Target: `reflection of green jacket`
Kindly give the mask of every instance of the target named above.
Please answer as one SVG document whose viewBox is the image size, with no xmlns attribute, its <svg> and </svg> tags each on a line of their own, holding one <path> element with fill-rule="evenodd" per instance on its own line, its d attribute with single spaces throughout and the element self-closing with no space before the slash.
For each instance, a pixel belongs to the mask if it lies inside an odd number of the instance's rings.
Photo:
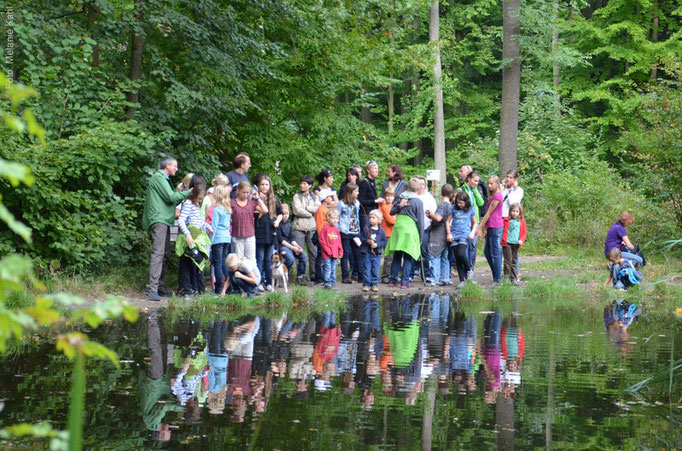
<svg viewBox="0 0 682 451">
<path fill-rule="evenodd" d="M 143 228 L 147 230 L 155 223 L 162 223 L 172 227 L 175 217 L 175 206 L 187 197 L 191 190 L 179 192 L 174 190 L 171 185 L 168 176 L 161 170 L 159 170 L 151 176 L 147 190 L 142 221 Z"/>
<path fill-rule="evenodd" d="M 205 232 L 195 225 L 189 225 L 188 229 L 194 241 L 195 245 L 204 256 L 204 259 L 199 263 L 192 259 L 199 269 L 202 272 L 209 258 L 209 250 L 211 246 L 211 240 Z M 176 255 L 179 257 L 183 255 L 187 246 L 186 236 L 182 234 L 177 236 L 176 245 Z"/>
<path fill-rule="evenodd" d="M 409 366 L 417 349 L 419 337 L 419 321 L 412 321 L 407 326 L 398 328 L 388 327 L 386 334 L 388 338 L 390 348 L 394 361 L 394 368 L 403 368 Z"/>
<path fill-rule="evenodd" d="M 156 431 L 163 420 L 167 412 L 172 411 L 182 411 L 183 407 L 174 402 L 170 387 L 170 376 L 167 375 L 160 379 L 154 380 L 147 377 L 141 372 L 139 378 L 139 384 L 141 407 L 143 421 L 148 430 Z"/>
</svg>

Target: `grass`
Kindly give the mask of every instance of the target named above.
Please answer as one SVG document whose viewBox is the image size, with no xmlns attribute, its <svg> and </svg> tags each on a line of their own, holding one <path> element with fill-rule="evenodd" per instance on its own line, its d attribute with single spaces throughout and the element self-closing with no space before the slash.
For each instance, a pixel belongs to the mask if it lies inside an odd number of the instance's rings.
<svg viewBox="0 0 682 451">
<path fill-rule="evenodd" d="M 210 294 L 206 294 L 189 301 L 175 297 L 171 298 L 166 309 L 172 323 L 181 318 L 185 319 L 190 318 L 205 324 L 214 321 L 217 315 L 225 319 L 236 319 L 249 314 L 272 318 L 280 316 L 286 312 L 288 316 L 299 316 L 304 319 L 312 314 L 332 310 L 339 311 L 345 307 L 345 295 L 335 291 L 322 289 L 313 291 L 303 287 L 297 286 L 288 294 L 281 292 L 272 292 L 253 298 L 247 298 L 240 295 L 228 295 L 224 297 L 220 297 Z"/>
</svg>

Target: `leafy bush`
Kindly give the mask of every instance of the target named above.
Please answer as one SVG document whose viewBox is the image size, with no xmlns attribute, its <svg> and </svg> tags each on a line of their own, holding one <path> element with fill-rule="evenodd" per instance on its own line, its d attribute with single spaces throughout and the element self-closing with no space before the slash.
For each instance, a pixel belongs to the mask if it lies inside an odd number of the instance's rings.
<svg viewBox="0 0 682 451">
<path fill-rule="evenodd" d="M 34 185 L 8 190 L 9 184 L 2 184 L 3 200 L 8 209 L 34 230 L 33 244 L 28 246 L 18 240 L 5 235 L 2 247 L 6 250 L 10 243 L 35 256 L 39 266 L 45 267 L 50 260 L 60 260 L 62 265 L 77 269 L 94 268 L 103 264 L 122 265 L 136 258 L 135 246 L 144 243 L 144 235 L 137 224 L 147 177 L 147 168 L 151 165 L 150 156 L 157 140 L 133 122 L 111 124 L 65 139 L 50 142 L 45 145 L 0 148 L 0 157 L 11 152 L 13 158 L 24 162 L 30 169 L 36 180 Z"/>
<path fill-rule="evenodd" d="M 608 229 L 623 211 L 630 211 L 636 218 L 635 224 L 628 229 L 631 241 L 644 244 L 652 240 L 669 235 L 673 224 L 671 214 L 656 203 L 630 188 L 606 163 L 594 160 L 589 165 L 589 169 L 580 172 L 567 170 L 547 175 L 542 181 L 529 180 L 524 199 L 527 220 L 530 230 L 529 239 L 537 240 L 541 245 L 550 246 L 557 244 L 584 247 L 602 247 Z"/>
</svg>

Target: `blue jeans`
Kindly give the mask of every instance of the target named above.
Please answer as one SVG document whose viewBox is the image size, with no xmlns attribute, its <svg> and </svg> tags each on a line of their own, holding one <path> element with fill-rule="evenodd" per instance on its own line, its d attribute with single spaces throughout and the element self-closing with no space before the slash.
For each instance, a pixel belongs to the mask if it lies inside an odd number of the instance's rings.
<svg viewBox="0 0 682 451">
<path fill-rule="evenodd" d="M 484 254 L 492 272 L 494 282 L 498 283 L 501 281 L 502 271 L 502 259 L 503 261 L 501 241 L 503 231 L 503 227 L 497 228 L 488 228 L 487 231 L 484 249 Z"/>
<path fill-rule="evenodd" d="M 433 276 L 432 271 L 429 264 L 429 230 L 423 232 L 422 238 L 421 249 L 421 259 L 423 263 L 424 279 L 427 280 L 433 280 Z M 415 261 L 414 267 L 415 275 L 417 275 L 420 267 Z"/>
<path fill-rule="evenodd" d="M 247 282 L 242 279 L 234 277 L 234 273 L 230 273 L 230 278 L 231 286 L 235 292 L 240 293 L 245 292 L 249 298 L 254 297 L 257 291 L 257 285 Z"/>
<path fill-rule="evenodd" d="M 262 285 L 268 285 L 272 283 L 272 273 L 271 262 L 272 256 L 274 252 L 274 244 L 262 244 L 256 243 L 256 258 L 257 266 L 262 276 Z"/>
<path fill-rule="evenodd" d="M 324 281 L 325 287 L 331 288 L 336 285 L 336 272 L 337 258 L 328 258 L 322 260 L 323 266 L 323 271 Z"/>
<path fill-rule="evenodd" d="M 228 254 L 229 253 L 230 243 L 225 243 L 215 244 L 211 246 L 211 264 L 214 270 L 215 277 L 216 283 L 215 281 L 214 291 L 216 294 L 220 294 L 224 285 L 228 277 L 228 270 L 225 262 Z"/>
<path fill-rule="evenodd" d="M 381 255 L 374 255 L 370 252 L 366 252 L 363 257 L 364 263 L 363 261 L 364 271 L 362 277 L 363 286 L 372 286 L 377 285 L 379 280 L 381 259 Z"/>
<path fill-rule="evenodd" d="M 341 259 L 341 268 L 342 278 L 347 278 L 353 275 L 360 275 L 360 266 L 357 261 L 360 260 L 359 247 L 354 243 L 353 238 L 358 236 L 341 233 L 341 237 L 343 250 L 343 255 Z"/>
<path fill-rule="evenodd" d="M 643 263 L 643 259 L 637 255 L 633 253 L 627 252 L 623 251 L 625 252 L 622 252 L 622 256 L 624 259 L 632 261 L 634 265 L 640 265 Z"/>
<path fill-rule="evenodd" d="M 429 266 L 432 274 L 431 280 L 435 283 L 446 282 L 450 282 L 450 274 L 449 249 L 446 247 L 438 256 L 434 256 L 429 254 Z"/>
<path fill-rule="evenodd" d="M 397 282 L 399 273 L 402 271 L 401 285 L 406 286 L 411 282 L 414 265 L 414 259 L 408 254 L 402 251 L 395 251 L 391 267 L 391 273 L 390 278 L 393 283 Z M 400 265 L 402 260 L 402 266 Z"/>
<path fill-rule="evenodd" d="M 298 259 L 297 270 L 297 277 L 302 278 L 306 275 L 305 274 L 307 263 L 307 255 L 304 251 L 298 256 L 290 249 L 281 245 L 280 249 L 280 253 L 284 255 L 284 263 L 290 273 L 295 260 Z"/>
<path fill-rule="evenodd" d="M 476 260 L 477 242 L 477 235 L 474 235 L 474 237 L 472 240 L 468 240 L 468 251 L 469 265 L 471 271 L 472 269 L 473 271 Z"/>
</svg>

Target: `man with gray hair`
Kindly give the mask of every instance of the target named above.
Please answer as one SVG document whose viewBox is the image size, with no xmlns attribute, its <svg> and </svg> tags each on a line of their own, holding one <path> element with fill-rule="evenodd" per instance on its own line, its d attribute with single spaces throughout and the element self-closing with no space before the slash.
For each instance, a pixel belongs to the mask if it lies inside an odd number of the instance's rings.
<svg viewBox="0 0 682 451">
<path fill-rule="evenodd" d="M 164 277 L 170 253 L 170 229 L 174 222 L 175 216 L 175 206 L 186 198 L 192 190 L 187 190 L 179 192 L 174 190 L 170 182 L 170 176 L 174 176 L 178 170 L 177 160 L 171 157 L 164 157 L 159 164 L 159 169 L 151 177 L 146 194 L 142 223 L 144 230 L 150 230 L 152 239 L 152 245 L 149 268 L 149 278 L 145 293 L 148 299 L 159 302 L 162 296 L 170 296 L 170 292 L 164 287 Z"/>
</svg>

